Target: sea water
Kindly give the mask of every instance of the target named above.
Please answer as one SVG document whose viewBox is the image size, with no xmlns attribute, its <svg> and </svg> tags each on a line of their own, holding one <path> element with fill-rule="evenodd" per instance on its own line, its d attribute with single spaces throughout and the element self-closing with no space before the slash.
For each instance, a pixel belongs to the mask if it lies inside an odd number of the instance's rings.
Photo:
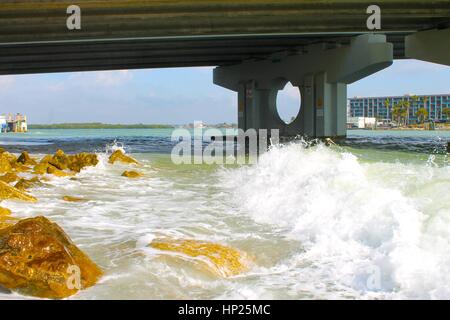
<svg viewBox="0 0 450 320">
<path fill-rule="evenodd" d="M 273 148 L 252 165 L 176 165 L 171 162 L 170 151 L 174 144 L 170 139 L 171 129 L 33 130 L 24 135 L 0 135 L 0 145 L 11 152 L 30 151 L 35 157 L 61 149 L 69 153 L 85 151 L 96 152 L 101 160 L 97 166 L 84 169 L 74 181 L 69 178 L 54 178 L 45 185 L 30 190 L 39 200 L 36 204 L 2 201 L 2 206 L 10 208 L 16 217 L 23 218 L 43 215 L 58 223 L 79 247 L 84 251 L 106 272 L 98 284 L 75 295 L 71 299 L 322 299 L 336 298 L 355 299 L 450 298 L 450 173 L 446 145 L 450 138 L 450 132 L 418 132 L 350 131 L 347 140 L 330 147 L 321 144 L 310 146 L 300 140 Z M 166 236 L 171 238 L 203 240 L 235 247 L 249 254 L 254 260 L 249 270 L 237 276 L 224 278 L 200 270 L 187 260 L 167 259 L 147 246 L 153 239 Z M 108 152 L 121 147 L 143 164 L 137 169 L 145 175 L 139 179 L 127 179 L 120 175 L 131 166 L 107 163 Z M 0 299 L 27 298 L 0 289 Z M 62 201 L 64 195 L 82 197 L 88 201 L 74 203 Z"/>
</svg>

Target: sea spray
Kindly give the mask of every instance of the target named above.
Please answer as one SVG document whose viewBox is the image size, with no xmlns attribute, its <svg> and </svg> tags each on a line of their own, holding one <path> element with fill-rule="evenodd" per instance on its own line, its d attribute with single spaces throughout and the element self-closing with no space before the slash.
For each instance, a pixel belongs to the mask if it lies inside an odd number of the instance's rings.
<svg viewBox="0 0 450 320">
<path fill-rule="evenodd" d="M 304 251 L 291 258 L 301 260 L 304 267 L 301 271 L 314 283 L 329 283 L 328 292 L 340 293 L 342 297 L 351 292 L 368 297 L 444 298 L 450 296 L 450 253 L 448 249 L 450 234 L 444 230 L 450 230 L 448 203 L 449 167 L 431 167 L 432 179 L 444 179 L 443 188 L 435 194 L 428 194 L 428 200 L 432 204 L 427 207 L 419 204 L 416 198 L 406 192 L 421 174 L 426 165 L 390 163 L 380 167 L 384 170 L 376 173 L 382 177 L 388 173 L 400 175 L 404 174 L 403 185 L 391 180 L 390 184 L 373 177 L 372 167 L 378 164 L 360 162 L 356 156 L 339 148 L 328 148 L 321 144 L 310 148 L 303 143 L 293 143 L 287 146 L 276 147 L 261 157 L 257 165 L 221 171 L 225 185 L 230 189 L 239 214 L 248 215 L 257 222 L 276 226 L 282 229 L 286 236 L 300 241 Z M 430 222 L 435 229 L 437 219 L 448 228 L 441 227 L 438 234 L 430 233 Z M 436 211 L 433 202 L 446 202 L 448 206 Z M 431 247 L 432 241 L 438 241 L 439 246 Z"/>
</svg>

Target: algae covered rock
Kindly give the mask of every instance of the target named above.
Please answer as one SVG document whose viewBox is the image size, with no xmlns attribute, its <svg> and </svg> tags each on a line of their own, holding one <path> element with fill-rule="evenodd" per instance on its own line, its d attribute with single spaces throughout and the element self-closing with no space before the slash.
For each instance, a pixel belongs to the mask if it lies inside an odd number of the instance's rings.
<svg viewBox="0 0 450 320">
<path fill-rule="evenodd" d="M 71 172 L 67 172 L 59 169 L 51 165 L 50 164 L 47 168 L 47 173 L 50 174 L 54 175 L 58 177 L 62 177 L 71 176 L 75 174 Z"/>
<path fill-rule="evenodd" d="M 7 208 L 1 207 L 0 208 L 0 229 L 7 227 L 15 223 L 17 219 L 13 217 L 9 216 L 11 215 L 11 210 Z"/>
<path fill-rule="evenodd" d="M 248 270 L 249 262 L 249 257 L 243 252 L 234 248 L 209 242 L 193 240 L 174 240 L 170 239 L 166 240 L 162 239 L 155 239 L 148 245 L 151 247 L 159 250 L 179 253 L 185 256 L 195 258 L 191 261 L 198 265 L 209 270 L 218 275 L 225 277 L 237 275 Z"/>
<path fill-rule="evenodd" d="M 97 165 L 99 161 L 97 155 L 84 152 L 78 154 L 72 155 L 69 156 L 69 160 L 68 167 L 71 171 L 79 172 L 84 168 L 88 166 L 95 166 Z"/>
<path fill-rule="evenodd" d="M 47 172 L 48 167 L 51 166 L 48 162 L 45 162 L 41 161 L 41 162 L 34 166 L 33 170 L 35 174 L 46 174 Z"/>
<path fill-rule="evenodd" d="M 25 190 L 35 186 L 39 186 L 43 184 L 42 183 L 38 178 L 39 177 L 34 177 L 33 178 L 26 180 L 28 179 L 21 179 L 13 186 L 16 188 L 22 191 L 26 191 Z"/>
<path fill-rule="evenodd" d="M 14 187 L 13 187 L 2 181 L 0 181 L 0 201 L 9 199 L 14 200 L 19 200 L 31 202 L 36 202 L 37 200 L 36 198 Z"/>
<path fill-rule="evenodd" d="M 35 165 L 34 170 L 35 173 L 40 174 L 50 173 L 59 176 L 65 176 L 70 175 L 64 170 L 70 170 L 76 172 L 80 172 L 84 168 L 88 166 L 94 166 L 98 164 L 98 159 L 96 154 L 92 154 L 84 152 L 78 154 L 72 155 L 66 155 L 62 150 L 58 150 L 54 155 L 48 155 L 42 158 L 39 164 Z"/>
<path fill-rule="evenodd" d="M 62 298 L 70 296 L 76 293 L 80 290 L 94 285 L 102 275 L 101 269 L 84 253 L 78 248 L 58 225 L 43 217 L 37 217 L 21 220 L 13 225 L 0 230 L 0 285 L 23 294 L 46 298 Z"/>
<path fill-rule="evenodd" d="M 138 178 L 143 176 L 143 174 L 139 172 L 135 171 L 124 171 L 121 176 L 127 177 L 130 178 Z"/>
<path fill-rule="evenodd" d="M 7 173 L 11 171 L 12 170 L 11 161 L 10 157 L 9 157 L 7 152 L 4 152 L 0 154 L 0 173 Z"/>
<path fill-rule="evenodd" d="M 130 164 L 139 164 L 139 162 L 133 158 L 124 154 L 121 150 L 117 150 L 113 152 L 109 158 L 109 163 L 113 164 L 118 161 L 123 163 Z"/>
<path fill-rule="evenodd" d="M 65 151 L 58 149 L 55 153 L 47 162 L 53 166 L 60 170 L 64 170 L 68 169 L 69 157 L 63 152 Z"/>
<path fill-rule="evenodd" d="M 10 183 L 16 181 L 21 178 L 17 175 L 18 174 L 11 172 L 9 172 L 2 176 L 0 176 L 0 181 L 7 182 L 5 183 Z"/>
<path fill-rule="evenodd" d="M 11 210 L 7 208 L 1 207 L 0 208 L 0 216 L 9 216 L 11 214 Z"/>
<path fill-rule="evenodd" d="M 36 165 L 36 161 L 30 157 L 27 151 L 23 151 L 19 157 L 16 162 L 25 165 Z"/>
<path fill-rule="evenodd" d="M 81 202 L 85 200 L 82 198 L 71 196 L 63 196 L 63 200 L 69 202 Z"/>
</svg>

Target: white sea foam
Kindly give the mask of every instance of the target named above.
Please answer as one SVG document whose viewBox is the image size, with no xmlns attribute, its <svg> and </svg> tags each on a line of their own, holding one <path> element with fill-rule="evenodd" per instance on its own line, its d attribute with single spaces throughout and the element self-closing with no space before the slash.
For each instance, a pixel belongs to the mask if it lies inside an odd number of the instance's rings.
<svg viewBox="0 0 450 320">
<path fill-rule="evenodd" d="M 132 154 L 144 165 L 132 168 L 145 174 L 141 179 L 128 179 L 121 176 L 122 171 L 131 169 L 129 165 L 107 163 L 109 152 L 125 146 L 111 145 L 107 154 L 99 154 L 100 162 L 96 167 L 86 169 L 76 176 L 77 180 L 52 177 L 47 186 L 32 189 L 31 193 L 40 200 L 35 204 L 4 201 L 1 205 L 10 208 L 17 217 L 44 215 L 61 225 L 79 247 L 105 270 L 105 278 L 95 286 L 81 292 L 72 298 L 146 298 L 153 299 L 196 298 L 200 299 L 221 298 L 267 299 L 276 298 L 450 298 L 450 216 L 449 207 L 450 167 L 434 159 L 434 164 L 426 161 L 382 161 L 371 154 L 368 161 L 362 161 L 347 150 L 320 145 L 306 149 L 301 142 L 287 146 L 276 148 L 265 154 L 256 165 L 227 168 L 204 166 L 175 166 L 170 161 L 170 155 Z M 252 269 L 232 279 L 221 279 L 201 272 L 185 259 L 166 259 L 147 246 L 155 237 L 166 237 L 204 240 L 230 245 L 246 252 L 255 259 Z M 74 203 L 62 201 L 64 195 L 79 196 L 87 201 Z M 6 293 L 0 293 L 0 298 L 17 297 Z"/>
<path fill-rule="evenodd" d="M 261 157 L 258 165 L 223 171 L 223 179 L 234 195 L 234 200 L 240 209 L 237 213 L 248 215 L 257 222 L 281 227 L 286 236 L 299 240 L 304 251 L 294 255 L 284 263 L 291 264 L 291 275 L 299 280 L 296 291 L 300 292 L 302 285 L 315 284 L 326 284 L 323 289 L 311 292 L 313 297 L 371 297 L 450 298 L 450 231 L 449 190 L 450 176 L 449 167 L 430 167 L 423 164 L 375 163 L 361 164 L 353 154 L 321 146 L 306 149 L 303 144 L 298 143 L 274 149 Z"/>
</svg>

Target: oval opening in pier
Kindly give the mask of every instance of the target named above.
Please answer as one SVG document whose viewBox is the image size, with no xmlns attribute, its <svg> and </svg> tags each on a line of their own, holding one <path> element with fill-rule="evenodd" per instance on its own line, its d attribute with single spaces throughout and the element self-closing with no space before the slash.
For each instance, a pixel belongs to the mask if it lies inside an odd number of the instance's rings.
<svg viewBox="0 0 450 320">
<path fill-rule="evenodd" d="M 288 124 L 294 121 L 298 115 L 300 111 L 301 105 L 301 97 L 299 88 L 294 86 L 289 82 L 288 82 L 282 90 L 278 91 L 277 96 L 276 102 L 277 110 L 279 117 L 287 124 Z"/>
</svg>

